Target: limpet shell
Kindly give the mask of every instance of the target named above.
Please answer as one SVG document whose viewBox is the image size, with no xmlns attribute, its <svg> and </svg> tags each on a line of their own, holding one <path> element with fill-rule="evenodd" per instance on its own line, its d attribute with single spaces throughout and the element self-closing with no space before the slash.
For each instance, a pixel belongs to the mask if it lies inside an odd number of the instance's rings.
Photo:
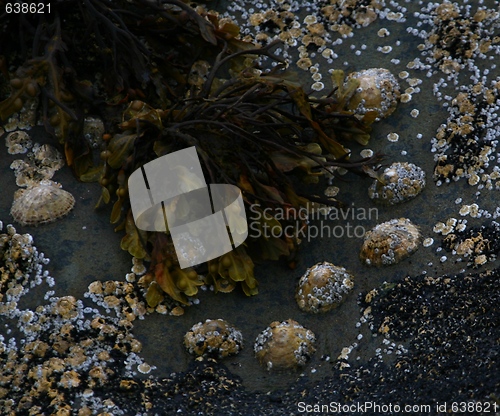
<svg viewBox="0 0 500 416">
<path fill-rule="evenodd" d="M 426 184 L 425 177 L 425 172 L 419 167 L 411 163 L 405 162 L 395 162 L 384 170 L 369 188 L 368 191 L 369 197 L 375 201 L 382 204 L 393 205 L 411 200 L 415 197 L 422 191 Z"/>
<path fill-rule="evenodd" d="M 372 68 L 352 73 L 346 79 L 357 79 L 360 83 L 356 93 L 351 98 L 348 108 L 355 111 L 358 114 L 364 114 L 369 111 L 376 111 L 381 119 L 388 116 L 396 109 L 398 100 L 400 96 L 400 89 L 399 84 L 395 76 L 388 70 L 384 68 Z"/>
<path fill-rule="evenodd" d="M 409 219 L 403 218 L 391 220 L 378 225 L 366 234 L 360 254 L 361 261 L 368 266 L 382 266 L 395 264 L 415 252 L 418 248 L 420 241 L 420 233 L 418 227 L 413 224 Z"/>
<path fill-rule="evenodd" d="M 295 297 L 298 305 L 301 310 L 312 313 L 326 312 L 337 307 L 344 301 L 346 296 L 352 289 L 354 285 L 353 276 L 342 267 L 336 266 L 328 262 L 322 262 L 310 267 L 301 278 L 298 283 Z"/>
<path fill-rule="evenodd" d="M 207 319 L 204 323 L 200 322 L 194 325 L 184 336 L 184 344 L 189 353 L 199 356 L 208 356 L 214 358 L 223 358 L 232 355 L 236 355 L 243 347 L 243 337 L 241 332 L 227 321 L 220 319 L 213 320 Z"/>
<path fill-rule="evenodd" d="M 38 185 L 16 191 L 11 210 L 11 214 L 19 224 L 35 226 L 46 223 L 52 222 L 66 215 L 74 207 L 75 201 L 74 197 L 68 192 L 57 186 L 54 182 L 47 180 L 43 180 Z"/>
<path fill-rule="evenodd" d="M 258 360 L 270 370 L 271 368 L 288 369 L 300 367 L 305 365 L 315 351 L 314 345 L 316 338 L 313 332 L 307 329 L 292 319 L 280 322 L 276 321 L 271 323 L 270 326 L 257 336 L 254 346 L 254 351 Z"/>
</svg>

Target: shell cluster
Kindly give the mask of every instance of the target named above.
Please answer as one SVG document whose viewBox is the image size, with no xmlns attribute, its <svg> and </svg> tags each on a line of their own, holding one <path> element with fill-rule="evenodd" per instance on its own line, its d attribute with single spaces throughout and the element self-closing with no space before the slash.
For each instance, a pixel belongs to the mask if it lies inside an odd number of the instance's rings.
<svg viewBox="0 0 500 416">
<path fill-rule="evenodd" d="M 11 209 L 11 214 L 16 222 L 24 226 L 37 226 L 41 224 L 52 222 L 68 214 L 74 206 L 76 200 L 70 193 L 62 189 L 60 185 L 50 180 L 56 171 L 63 167 L 64 163 L 63 157 L 57 149 L 47 144 L 40 145 L 39 143 L 32 144 L 29 136 L 26 132 L 16 131 L 7 135 L 6 144 L 10 154 L 23 153 L 29 148 L 33 147 L 25 159 L 20 159 L 13 161 L 10 168 L 14 170 L 17 185 L 27 189 L 20 189 L 14 193 L 14 199 Z"/>
<path fill-rule="evenodd" d="M 45 283 L 52 289 L 56 281 L 44 270 L 50 259 L 39 253 L 30 234 L 20 234 L 10 223 L 4 228 L 0 220 L 0 318 L 8 318 L 16 321 L 22 342 L 13 342 L 12 338 L 3 337 L 12 330 L 0 332 L 0 354 L 2 361 L 0 376 L 0 400 L 2 404 L 2 414 L 43 414 L 50 406 L 57 410 L 53 414 L 64 415 L 75 414 L 90 415 L 95 404 L 94 392 L 106 387 L 111 382 L 117 382 L 121 390 L 130 390 L 139 384 L 133 380 L 136 371 L 146 374 L 155 368 L 138 357 L 143 345 L 131 334 L 132 323 L 119 314 L 119 318 L 102 315 L 97 309 L 84 306 L 82 301 L 70 295 L 59 297 L 52 296 L 54 292 L 49 291 L 37 301 L 35 310 L 21 308 L 22 298 L 28 294 L 30 289 Z M 103 282 L 103 292 L 110 298 L 120 290 L 107 282 Z M 108 405 L 113 414 L 127 414 L 114 406 Z M 76 394 L 81 402 L 79 410 L 74 404 Z"/>
<path fill-rule="evenodd" d="M 304 311 L 313 313 L 326 312 L 337 307 L 344 301 L 346 296 L 352 289 L 354 285 L 353 276 L 347 272 L 345 268 L 337 266 L 327 262 L 323 262 L 310 267 L 301 278 L 298 283 L 295 298 L 300 309 Z"/>
<path fill-rule="evenodd" d="M 395 162 L 384 170 L 380 177 L 375 180 L 368 190 L 369 197 L 376 202 L 389 205 L 393 205 L 410 200 L 417 196 L 423 189 L 426 183 L 425 176 L 425 172 L 419 167 L 411 163 L 405 162 Z"/>
<path fill-rule="evenodd" d="M 348 75 L 347 80 L 352 79 L 358 80 L 360 84 L 356 92 L 352 97 L 349 103 L 349 108 L 357 113 L 361 115 L 371 111 L 376 111 L 379 118 L 384 118 L 393 113 L 397 106 L 398 100 L 400 97 L 400 89 L 399 84 L 395 76 L 388 70 L 384 68 L 372 68 L 352 73 Z"/>
<path fill-rule="evenodd" d="M 41 145 L 35 142 L 32 152 L 29 153 L 26 160 L 19 159 L 12 162 L 11 167 L 14 171 L 16 178 L 16 183 L 18 186 L 25 187 L 37 185 L 41 181 L 45 179 L 51 179 L 56 171 L 63 167 L 64 163 L 63 157 L 57 149 L 47 144 Z"/>
<path fill-rule="evenodd" d="M 47 274 L 43 274 L 42 270 L 42 266 L 48 262 L 43 253 L 39 253 L 33 242 L 33 237 L 29 234 L 19 234 L 13 226 L 8 224 L 4 231 L 2 221 L 0 221 L 0 315 L 9 315 L 14 314 L 19 300 L 22 296 L 28 292 L 30 288 L 39 285 L 45 280 L 51 287 L 53 284 L 53 279 Z"/>
<path fill-rule="evenodd" d="M 75 199 L 70 193 L 62 189 L 54 182 L 47 180 L 42 180 L 38 185 L 32 186 L 27 189 L 19 189 L 14 195 L 14 201 L 11 210 L 11 214 L 16 222 L 22 225 L 36 226 L 42 224 L 52 222 L 68 214 L 75 204 Z"/>
<path fill-rule="evenodd" d="M 7 152 L 12 155 L 16 154 L 20 154 L 27 153 L 28 149 L 32 147 L 32 142 L 30 137 L 27 132 L 20 130 L 14 131 L 8 134 L 5 139 L 7 148 Z"/>
<path fill-rule="evenodd" d="M 204 323 L 200 322 L 194 325 L 184 336 L 184 344 L 189 353 L 199 356 L 207 356 L 220 359 L 232 355 L 236 355 L 243 347 L 243 337 L 241 332 L 227 321 L 220 319 L 213 320 L 207 319 Z"/>
<path fill-rule="evenodd" d="M 377 19 L 378 14 L 382 8 L 382 3 L 378 0 L 369 1 L 349 0 L 344 1 L 330 1 L 328 5 L 321 8 L 321 13 L 331 24 L 330 28 L 342 34 L 347 34 L 352 32 L 353 27 L 365 27 Z"/>
<path fill-rule="evenodd" d="M 316 338 L 313 332 L 291 319 L 282 322 L 276 321 L 270 324 L 270 326 L 257 336 L 254 346 L 254 352 L 259 361 L 269 369 L 275 368 L 286 369 L 301 367 L 305 365 L 315 351 L 314 345 Z"/>
<path fill-rule="evenodd" d="M 365 237 L 360 254 L 360 258 L 363 263 L 368 266 L 382 266 L 396 264 L 413 253 L 418 249 L 421 237 L 418 227 L 413 224 L 409 219 L 403 218 L 391 220 L 378 225 L 368 232 Z"/>
</svg>

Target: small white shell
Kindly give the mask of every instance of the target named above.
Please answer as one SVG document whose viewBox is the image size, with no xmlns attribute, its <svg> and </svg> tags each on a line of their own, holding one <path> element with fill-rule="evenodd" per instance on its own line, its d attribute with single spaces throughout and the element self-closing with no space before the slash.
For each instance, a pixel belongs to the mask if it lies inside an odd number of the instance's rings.
<svg viewBox="0 0 500 416">
<path fill-rule="evenodd" d="M 38 226 L 36 225 L 52 222 L 66 215 L 74 207 L 75 201 L 74 197 L 68 192 L 56 186 L 54 182 L 46 180 L 42 180 L 38 185 L 16 191 L 11 210 L 11 214 L 17 222 L 23 225 Z"/>
<path fill-rule="evenodd" d="M 366 234 L 365 239 L 360 254 L 361 261 L 368 266 L 379 266 L 395 264 L 415 252 L 418 248 L 420 241 L 420 233 L 418 228 L 408 219 L 404 218 L 394 219 L 378 225 Z"/>
</svg>

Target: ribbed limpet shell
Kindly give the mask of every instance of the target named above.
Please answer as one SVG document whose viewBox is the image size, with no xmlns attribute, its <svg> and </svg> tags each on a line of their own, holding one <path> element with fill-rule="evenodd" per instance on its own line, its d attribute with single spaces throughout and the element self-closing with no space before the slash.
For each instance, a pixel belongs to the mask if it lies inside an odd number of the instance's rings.
<svg viewBox="0 0 500 416">
<path fill-rule="evenodd" d="M 43 180 L 38 185 L 16 191 L 11 210 L 11 214 L 19 224 L 24 225 L 36 226 L 42 224 L 52 222 L 66 215 L 73 208 L 75 201 L 74 197 L 68 192 L 57 186 L 54 182 L 47 180 Z"/>
<path fill-rule="evenodd" d="M 316 339 L 314 333 L 291 319 L 282 322 L 276 321 L 271 323 L 270 326 L 257 336 L 254 346 L 254 352 L 259 361 L 269 369 L 273 368 L 286 369 L 301 367 L 305 365 L 315 351 L 314 343 Z"/>
<path fill-rule="evenodd" d="M 368 266 L 379 266 L 396 264 L 416 251 L 420 243 L 420 233 L 418 227 L 413 224 L 409 219 L 403 218 L 391 220 L 378 225 L 366 234 L 360 254 L 361 261 Z"/>
<path fill-rule="evenodd" d="M 396 204 L 410 200 L 417 196 L 423 189 L 426 183 L 425 178 L 425 172 L 419 167 L 411 163 L 405 162 L 395 162 L 384 170 L 380 175 L 368 189 L 369 197 L 379 203 L 390 205 Z"/>
<path fill-rule="evenodd" d="M 339 306 L 344 300 L 346 296 L 352 289 L 354 285 L 353 276 L 342 267 L 336 266 L 328 262 L 322 262 L 310 267 L 301 278 L 298 283 L 295 298 L 300 309 L 304 311 L 313 313 L 326 312 Z"/>
<path fill-rule="evenodd" d="M 223 358 L 230 355 L 236 355 L 243 347 L 243 337 L 241 332 L 227 321 L 220 319 L 212 320 L 208 318 L 204 323 L 200 322 L 194 325 L 184 336 L 184 344 L 189 353 L 199 356 L 208 356 L 214 358 Z"/>
</svg>

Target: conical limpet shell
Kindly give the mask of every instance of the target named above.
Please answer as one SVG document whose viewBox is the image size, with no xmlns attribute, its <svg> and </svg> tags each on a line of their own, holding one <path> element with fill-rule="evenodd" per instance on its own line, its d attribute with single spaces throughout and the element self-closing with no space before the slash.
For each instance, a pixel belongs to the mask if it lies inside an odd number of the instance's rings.
<svg viewBox="0 0 500 416">
<path fill-rule="evenodd" d="M 360 83 L 357 91 L 350 100 L 348 108 L 355 111 L 358 114 L 364 114 L 370 111 L 376 111 L 379 118 L 384 118 L 390 115 L 396 109 L 398 100 L 400 96 L 399 84 L 395 76 L 388 70 L 384 68 L 370 68 L 358 72 L 354 72 L 348 75 L 347 80 L 352 79 L 357 79 Z"/>
<path fill-rule="evenodd" d="M 425 177 L 425 172 L 419 167 L 411 163 L 403 162 L 395 162 L 386 168 L 368 189 L 369 197 L 376 202 L 383 204 L 392 205 L 407 201 L 417 196 L 422 191 L 426 184 Z"/>
<path fill-rule="evenodd" d="M 420 233 L 418 228 L 408 219 L 404 218 L 394 219 L 378 225 L 366 234 L 360 254 L 361 261 L 368 266 L 379 266 L 395 264 L 415 252 L 418 248 L 420 241 Z"/>
<path fill-rule="evenodd" d="M 66 215 L 73 208 L 75 201 L 74 197 L 68 192 L 60 188 L 53 181 L 43 180 L 38 185 L 16 191 L 11 210 L 11 214 L 19 224 L 35 226 L 46 223 L 52 222 Z"/>
<path fill-rule="evenodd" d="M 304 311 L 313 313 L 326 312 L 339 306 L 354 286 L 353 276 L 342 267 L 336 266 L 328 262 L 323 262 L 310 267 L 301 278 L 298 283 L 295 298 L 300 309 Z"/>
<path fill-rule="evenodd" d="M 254 346 L 254 352 L 259 361 L 269 369 L 274 368 L 282 368 L 280 369 L 303 367 L 315 351 L 314 343 L 316 339 L 314 333 L 291 319 L 281 322 L 275 321 L 257 337 Z"/>
<path fill-rule="evenodd" d="M 207 356 L 220 359 L 230 355 L 236 355 L 243 347 L 243 337 L 241 332 L 227 321 L 220 319 L 213 320 L 207 319 L 204 323 L 200 322 L 194 325 L 184 336 L 184 344 L 189 353 L 199 356 Z"/>
</svg>

